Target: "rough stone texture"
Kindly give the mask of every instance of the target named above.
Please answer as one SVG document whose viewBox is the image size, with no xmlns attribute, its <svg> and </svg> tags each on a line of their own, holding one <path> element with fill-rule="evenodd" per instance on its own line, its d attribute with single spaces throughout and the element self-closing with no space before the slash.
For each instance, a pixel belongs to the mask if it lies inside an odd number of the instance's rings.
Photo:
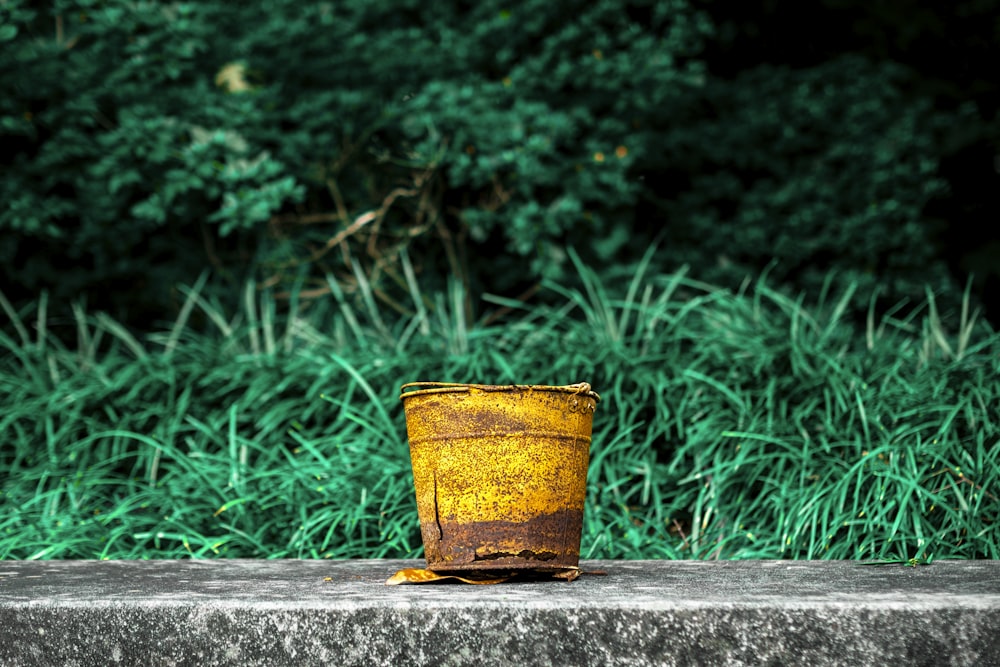
<svg viewBox="0 0 1000 667">
<path fill-rule="evenodd" d="M 88 561 L 0 562 L 0 665 L 423 665 L 917 665 L 1000 665 L 1000 561 L 941 561 L 917 568 L 849 562 L 758 561 L 747 562 L 595 561 L 582 563 L 585 570 L 604 569 L 606 576 L 586 575 L 574 582 L 546 581 L 473 586 L 456 583 L 384 586 L 385 580 L 402 567 L 423 567 L 423 561 L 279 561 L 217 560 L 213 561 Z"/>
</svg>

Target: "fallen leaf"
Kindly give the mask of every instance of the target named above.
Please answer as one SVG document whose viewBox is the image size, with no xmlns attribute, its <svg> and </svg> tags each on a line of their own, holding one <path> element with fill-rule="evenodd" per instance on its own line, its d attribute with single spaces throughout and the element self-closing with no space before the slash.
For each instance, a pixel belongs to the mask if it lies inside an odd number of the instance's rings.
<svg viewBox="0 0 1000 667">
<path fill-rule="evenodd" d="M 386 585 L 397 585 L 405 583 L 425 583 L 437 581 L 454 579 L 465 583 L 477 585 L 485 585 L 501 583 L 510 579 L 510 575 L 501 577 L 477 578 L 452 574 L 444 574 L 425 569 L 413 568 L 406 568 L 397 572 L 386 581 Z"/>
<path fill-rule="evenodd" d="M 427 569 L 409 568 L 398 571 L 386 581 L 386 585 L 397 585 L 407 583 L 430 583 L 439 581 L 454 580 L 473 585 L 488 585 L 502 583 L 520 578 L 537 580 L 549 577 L 570 582 L 582 575 L 607 575 L 603 570 L 583 571 L 576 567 L 570 567 L 554 570 L 548 570 L 542 569 L 495 572 L 483 571 L 470 571 L 460 574 L 435 572 Z"/>
</svg>

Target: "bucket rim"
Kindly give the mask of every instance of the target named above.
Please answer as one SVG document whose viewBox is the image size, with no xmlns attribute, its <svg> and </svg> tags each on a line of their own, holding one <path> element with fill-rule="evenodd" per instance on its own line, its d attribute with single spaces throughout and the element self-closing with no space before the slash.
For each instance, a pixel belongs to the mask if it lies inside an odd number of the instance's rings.
<svg viewBox="0 0 1000 667">
<path fill-rule="evenodd" d="M 517 384 L 495 385 L 468 383 L 459 383 L 424 381 L 417 381 L 403 384 L 400 389 L 400 400 L 404 402 L 406 398 L 414 396 L 443 393 L 467 392 L 473 389 L 486 392 L 545 391 L 569 394 L 581 394 L 593 398 L 596 402 L 601 400 L 599 394 L 593 391 L 590 384 L 585 382 L 559 386 L 541 385 L 523 385 Z"/>
</svg>

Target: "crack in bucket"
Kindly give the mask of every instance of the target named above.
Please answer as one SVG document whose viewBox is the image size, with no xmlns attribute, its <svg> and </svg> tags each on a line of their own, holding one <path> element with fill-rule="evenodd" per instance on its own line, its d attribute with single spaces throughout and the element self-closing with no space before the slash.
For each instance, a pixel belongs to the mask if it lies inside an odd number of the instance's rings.
<svg viewBox="0 0 1000 667">
<path fill-rule="evenodd" d="M 437 472 L 434 470 L 433 481 L 434 486 L 433 491 L 433 500 L 435 519 L 438 532 L 438 540 L 443 542 L 444 536 L 444 532 L 442 527 L 440 513 L 438 497 L 438 489 Z"/>
</svg>

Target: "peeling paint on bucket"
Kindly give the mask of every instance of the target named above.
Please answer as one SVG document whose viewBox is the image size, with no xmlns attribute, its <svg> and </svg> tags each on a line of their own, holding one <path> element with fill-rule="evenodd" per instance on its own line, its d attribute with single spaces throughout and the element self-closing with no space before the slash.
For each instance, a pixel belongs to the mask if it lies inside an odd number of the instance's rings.
<svg viewBox="0 0 1000 667">
<path fill-rule="evenodd" d="M 565 386 L 489 385 L 416 382 L 403 385 L 401 397 L 404 407 L 419 518 L 428 569 L 436 571 L 475 570 L 554 570 L 578 567 L 593 414 L 599 397 L 587 383 Z"/>
</svg>

